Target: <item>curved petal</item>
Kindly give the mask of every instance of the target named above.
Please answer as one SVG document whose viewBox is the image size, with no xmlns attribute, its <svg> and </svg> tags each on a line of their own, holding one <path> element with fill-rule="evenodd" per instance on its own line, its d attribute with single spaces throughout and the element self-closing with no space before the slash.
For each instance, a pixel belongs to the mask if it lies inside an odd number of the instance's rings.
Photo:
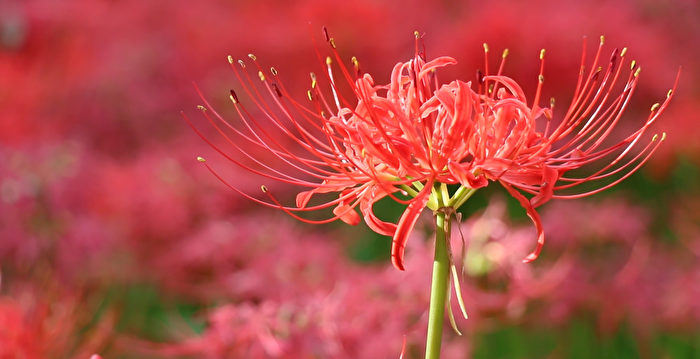
<svg viewBox="0 0 700 359">
<path fill-rule="evenodd" d="M 388 236 L 393 236 L 396 230 L 397 226 L 396 224 L 382 221 L 376 217 L 373 211 L 373 207 L 374 203 L 387 196 L 388 192 L 380 186 L 376 185 L 371 188 L 369 193 L 362 197 L 360 204 L 360 211 L 363 213 L 366 224 L 376 233 Z"/>
<path fill-rule="evenodd" d="M 524 263 L 529 263 L 536 259 L 539 255 L 544 244 L 544 233 L 540 217 L 539 216 L 534 207 L 526 197 L 507 183 L 501 181 L 501 183 L 510 194 L 517 199 L 535 225 L 537 232 L 537 245 L 534 251 L 527 255 L 523 260 Z"/>
<path fill-rule="evenodd" d="M 398 269 L 404 271 L 404 251 L 408 236 L 412 230 L 421 212 L 428 202 L 432 187 L 432 181 L 427 183 L 423 189 L 408 206 L 402 215 L 400 219 L 392 240 L 391 257 L 393 265 Z"/>
<path fill-rule="evenodd" d="M 542 177 L 542 183 L 539 191 L 530 201 L 533 207 L 537 207 L 543 204 L 551 199 L 553 194 L 554 186 L 559 178 L 559 171 L 551 167 L 545 166 Z"/>
</svg>

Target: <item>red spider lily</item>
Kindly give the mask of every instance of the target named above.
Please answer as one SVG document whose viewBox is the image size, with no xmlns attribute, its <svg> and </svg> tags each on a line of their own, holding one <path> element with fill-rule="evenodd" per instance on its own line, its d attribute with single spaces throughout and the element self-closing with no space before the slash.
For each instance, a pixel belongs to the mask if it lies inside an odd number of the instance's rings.
<svg viewBox="0 0 700 359">
<path fill-rule="evenodd" d="M 257 167 L 250 166 L 227 154 L 196 130 L 217 151 L 236 164 L 258 175 L 283 182 L 312 188 L 297 195 L 296 207 L 284 206 L 263 186 L 270 201 L 262 201 L 242 192 L 204 163 L 210 171 L 232 189 L 257 202 L 280 209 L 305 222 L 323 223 L 339 219 L 351 224 L 359 223 L 358 206 L 368 226 L 378 233 L 393 237 L 391 256 L 394 266 L 403 271 L 403 253 L 408 236 L 423 209 L 458 208 L 477 189 L 497 180 L 518 200 L 534 223 L 538 234 L 537 247 L 524 261 L 531 261 L 537 257 L 544 241 L 542 225 L 535 208 L 552 198 L 576 198 L 599 192 L 616 184 L 637 170 L 660 145 L 656 135 L 637 155 L 627 156 L 649 127 L 666 108 L 673 94 L 672 89 L 663 103 L 654 105 L 648 118 L 639 129 L 611 147 L 600 147 L 619 121 L 638 82 L 639 68 L 633 61 L 620 95 L 614 92 L 624 66 L 626 49 L 614 51 L 606 67 L 599 66 L 603 37 L 590 70 L 585 69 L 585 42 L 580 71 L 573 100 L 561 120 L 553 121 L 553 100 L 548 108 L 539 106 L 543 81 L 544 49 L 540 55 L 541 64 L 537 90 L 530 105 L 519 85 L 501 72 L 508 54 L 505 50 L 497 74 L 489 74 L 488 47 L 484 45 L 486 60 L 485 73 L 478 72 L 476 84 L 457 80 L 441 85 L 435 72 L 439 68 L 457 63 L 451 56 L 427 61 L 420 35 L 416 31 L 416 51 L 413 59 L 394 66 L 389 85 L 376 85 L 369 74 L 361 72 L 356 58 L 352 59 L 352 69 L 345 66 L 337 52 L 335 42 L 323 28 L 332 52 L 325 60 L 330 91 L 326 94 L 317 86 L 318 78 L 312 73 L 312 84 L 307 96 L 313 106 L 307 107 L 294 99 L 279 80 L 276 69 L 271 68 L 272 78 L 267 77 L 253 55 L 249 55 L 263 87 L 257 87 L 246 69 L 247 65 L 239 59 L 240 70 L 230 56 L 229 62 L 244 91 L 264 118 L 304 151 L 304 155 L 291 151 L 243 106 L 232 89 L 230 97 L 247 132 L 241 131 L 213 110 L 207 101 L 199 107 L 206 118 L 235 149 L 256 163 Z M 397 224 L 382 221 L 373 214 L 373 203 L 387 196 L 407 206 Z M 294 176 L 255 158 L 242 143 L 266 150 L 306 178 Z M 601 160 L 607 162 L 602 168 L 584 177 L 565 177 L 564 172 Z M 334 216 L 323 220 L 304 219 L 295 213 L 333 207 Z M 342 96 L 333 68 L 334 61 L 339 63 L 340 74 L 352 91 L 354 98 L 351 102 Z M 339 193 L 338 198 L 318 205 L 308 206 L 314 194 Z M 592 190 L 571 193 L 570 189 L 587 183 L 616 177 Z M 462 185 L 451 196 L 447 184 Z M 535 195 L 528 200 L 519 190 Z"/>
</svg>

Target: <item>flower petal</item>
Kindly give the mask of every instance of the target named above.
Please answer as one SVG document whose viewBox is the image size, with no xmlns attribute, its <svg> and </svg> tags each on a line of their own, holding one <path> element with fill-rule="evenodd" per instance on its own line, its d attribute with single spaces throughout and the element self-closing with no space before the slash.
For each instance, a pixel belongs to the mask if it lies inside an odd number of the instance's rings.
<svg viewBox="0 0 700 359">
<path fill-rule="evenodd" d="M 403 271 L 404 269 L 404 252 L 406 243 L 409 235 L 415 225 L 420 214 L 428 201 L 432 186 L 432 182 L 428 182 L 423 189 L 408 206 L 402 215 L 400 219 L 392 241 L 391 255 L 392 263 L 396 268 Z"/>
<path fill-rule="evenodd" d="M 537 245 L 534 251 L 527 255 L 523 260 L 524 263 L 529 263 L 536 259 L 539 255 L 544 244 L 544 233 L 540 217 L 534 207 L 526 197 L 507 183 L 501 181 L 501 183 L 510 194 L 517 199 L 535 225 L 537 232 Z"/>
</svg>

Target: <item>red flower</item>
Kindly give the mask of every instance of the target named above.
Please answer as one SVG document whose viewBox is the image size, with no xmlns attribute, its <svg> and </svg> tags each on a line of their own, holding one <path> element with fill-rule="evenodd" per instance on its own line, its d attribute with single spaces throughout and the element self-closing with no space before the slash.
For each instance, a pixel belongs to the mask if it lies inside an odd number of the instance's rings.
<svg viewBox="0 0 700 359">
<path fill-rule="evenodd" d="M 241 104 L 236 93 L 231 90 L 231 99 L 247 131 L 239 130 L 214 111 L 207 101 L 199 110 L 236 150 L 257 164 L 251 166 L 227 154 L 197 131 L 215 149 L 236 164 L 264 177 L 311 188 L 297 195 L 296 207 L 284 206 L 263 186 L 271 202 L 262 201 L 242 192 L 206 165 L 222 181 L 241 194 L 257 202 L 281 209 L 298 219 L 312 223 L 321 223 L 340 219 L 351 224 L 359 223 L 358 207 L 369 227 L 378 233 L 392 236 L 392 263 L 403 270 L 403 253 L 408 236 L 423 209 L 458 208 L 478 189 L 498 180 L 524 207 L 537 228 L 539 245 L 524 261 L 536 259 L 544 240 L 541 222 L 535 208 L 553 197 L 574 198 L 596 193 L 618 183 L 639 168 L 659 146 L 656 138 L 630 159 L 626 159 L 631 149 L 666 107 L 672 95 L 671 90 L 663 104 L 653 105 L 650 116 L 639 129 L 612 146 L 600 148 L 619 120 L 637 84 L 640 69 L 633 62 L 622 92 L 616 96 L 613 90 L 622 73 L 626 50 L 615 50 L 605 68 L 598 66 L 603 43 L 602 39 L 590 70 L 584 70 L 585 46 L 579 78 L 571 105 L 559 121 L 553 119 L 553 100 L 549 108 L 539 106 L 543 77 L 544 49 L 540 57 L 542 63 L 537 90 L 530 106 L 519 84 L 502 74 L 507 49 L 496 75 L 489 74 L 487 55 L 485 73 L 478 73 L 476 84 L 456 80 L 442 86 L 435 75 L 438 68 L 457 63 L 452 57 L 440 57 L 427 62 L 420 37 L 416 32 L 416 51 L 413 60 L 395 65 L 389 85 L 376 85 L 371 75 L 361 72 L 357 59 L 352 59 L 353 69 L 346 68 L 335 49 L 335 42 L 323 29 L 334 57 L 326 57 L 328 92 L 321 91 L 313 74 L 308 107 L 296 101 L 284 88 L 273 67 L 271 79 L 266 76 L 253 55 L 249 55 L 261 81 L 265 95 L 254 84 L 243 61 L 229 61 L 246 94 L 262 116 L 305 153 L 291 150 Z M 408 206 L 396 225 L 377 219 L 372 208 L 374 203 L 387 196 Z M 248 145 L 267 150 L 283 164 L 305 177 L 293 176 L 258 159 L 247 149 Z M 612 157 L 602 169 L 583 177 L 565 177 L 564 172 Z M 295 213 L 333 207 L 333 217 L 318 221 L 301 218 Z M 595 189 L 576 193 L 561 192 L 582 184 L 606 179 L 616 174 L 618 178 Z M 355 98 L 350 101 L 343 97 L 333 67 L 334 60 L 338 62 L 341 76 L 350 87 Z M 312 196 L 325 193 L 338 193 L 337 199 L 309 206 Z M 447 184 L 461 184 L 451 196 Z M 517 188 L 533 195 L 529 201 Z"/>
</svg>

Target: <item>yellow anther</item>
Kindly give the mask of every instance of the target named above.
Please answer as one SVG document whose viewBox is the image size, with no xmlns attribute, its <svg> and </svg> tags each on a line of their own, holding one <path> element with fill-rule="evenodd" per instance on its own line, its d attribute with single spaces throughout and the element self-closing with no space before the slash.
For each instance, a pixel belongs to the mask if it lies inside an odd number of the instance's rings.
<svg viewBox="0 0 700 359">
<path fill-rule="evenodd" d="M 624 47 L 621 52 L 620 55 L 622 57 L 624 57 L 628 49 L 626 48 L 628 47 Z"/>
<path fill-rule="evenodd" d="M 238 104 L 239 103 L 238 99 L 231 94 L 229 97 L 231 101 L 235 104 Z"/>
<path fill-rule="evenodd" d="M 489 52 L 489 47 L 487 43 L 483 43 L 483 46 L 484 50 L 486 53 Z"/>
<path fill-rule="evenodd" d="M 550 108 L 553 108 L 555 105 L 555 99 L 556 98 L 552 97 L 550 99 Z"/>
<path fill-rule="evenodd" d="M 273 67 L 270 68 L 270 72 L 271 72 L 273 76 L 277 76 L 278 75 L 278 71 Z"/>
<path fill-rule="evenodd" d="M 545 82 L 544 81 L 544 77 L 543 75 L 539 75 L 538 77 L 538 81 L 541 83 Z"/>
<path fill-rule="evenodd" d="M 233 64 L 234 60 L 232 56 L 230 54 L 229 56 L 228 54 L 227 59 L 230 64 Z"/>
<path fill-rule="evenodd" d="M 202 162 L 202 163 L 206 162 L 206 159 L 200 156 L 198 156 L 197 159 L 197 161 Z"/>
<path fill-rule="evenodd" d="M 417 38 L 421 37 L 420 36 L 420 34 L 417 30 L 415 31 L 414 32 L 414 36 Z"/>
<path fill-rule="evenodd" d="M 329 43 L 334 50 L 336 48 L 336 44 L 335 43 L 334 38 L 330 38 L 329 41 Z"/>
<path fill-rule="evenodd" d="M 660 104 L 658 103 L 654 103 L 656 104 L 652 105 L 651 110 L 651 112 L 653 112 L 657 110 L 660 106 Z"/>
<path fill-rule="evenodd" d="M 662 134 L 661 141 L 664 141 L 666 138 L 666 134 L 667 136 L 666 132 L 663 132 Z"/>
<path fill-rule="evenodd" d="M 641 67 L 637 68 L 637 69 L 634 74 L 634 77 L 638 77 L 640 72 L 641 72 Z"/>
<path fill-rule="evenodd" d="M 243 68 L 245 69 L 246 67 L 245 63 L 241 60 L 238 60 L 239 65 Z"/>
<path fill-rule="evenodd" d="M 632 60 L 630 65 L 630 69 L 633 70 L 636 66 L 636 60 Z"/>
<path fill-rule="evenodd" d="M 316 89 L 315 88 L 317 84 L 317 79 L 315 73 L 311 72 L 310 75 L 311 80 L 312 80 L 311 87 L 312 89 Z"/>
<path fill-rule="evenodd" d="M 327 56 L 326 59 L 326 63 L 327 65 L 331 65 L 332 64 L 332 60 L 330 56 Z"/>
<path fill-rule="evenodd" d="M 509 49 L 507 48 L 503 50 L 502 57 L 503 58 L 505 59 L 508 55 L 509 53 Z"/>
<path fill-rule="evenodd" d="M 202 111 L 205 111 L 206 109 L 205 107 L 201 105 L 197 105 L 197 108 Z"/>
<path fill-rule="evenodd" d="M 541 49 L 539 57 L 541 61 L 542 60 L 543 60 L 545 53 L 545 49 L 543 49 L 545 48 Z"/>
<path fill-rule="evenodd" d="M 603 68 L 601 67 L 603 66 L 599 66 L 596 71 L 597 72 L 601 72 Z"/>
<path fill-rule="evenodd" d="M 488 89 L 488 93 L 491 94 L 493 92 L 494 86 L 495 85 L 491 84 Z"/>
<path fill-rule="evenodd" d="M 258 60 L 257 59 L 257 58 L 254 54 L 250 53 L 249 55 L 248 53 L 248 57 L 254 61 Z"/>
<path fill-rule="evenodd" d="M 351 59 L 351 61 L 355 67 L 358 67 L 359 65 L 359 63 L 356 57 L 354 55 Z"/>
<path fill-rule="evenodd" d="M 309 101 L 313 101 L 313 96 L 311 90 L 307 90 L 307 96 L 309 100 Z"/>
<path fill-rule="evenodd" d="M 265 81 L 265 76 L 262 71 L 258 71 L 258 75 L 261 81 Z"/>
<path fill-rule="evenodd" d="M 265 185 L 261 185 L 261 187 L 260 187 L 262 192 L 265 193 L 269 192 L 268 191 L 267 187 Z"/>
<path fill-rule="evenodd" d="M 667 99 L 669 96 L 670 98 L 673 93 L 673 89 L 670 89 L 667 93 Z"/>
<path fill-rule="evenodd" d="M 600 37 L 600 44 L 603 45 L 605 41 L 605 38 L 602 34 Z"/>
<path fill-rule="evenodd" d="M 652 138 L 652 142 L 653 142 L 657 141 L 658 137 L 658 134 L 655 134 Z"/>
</svg>

